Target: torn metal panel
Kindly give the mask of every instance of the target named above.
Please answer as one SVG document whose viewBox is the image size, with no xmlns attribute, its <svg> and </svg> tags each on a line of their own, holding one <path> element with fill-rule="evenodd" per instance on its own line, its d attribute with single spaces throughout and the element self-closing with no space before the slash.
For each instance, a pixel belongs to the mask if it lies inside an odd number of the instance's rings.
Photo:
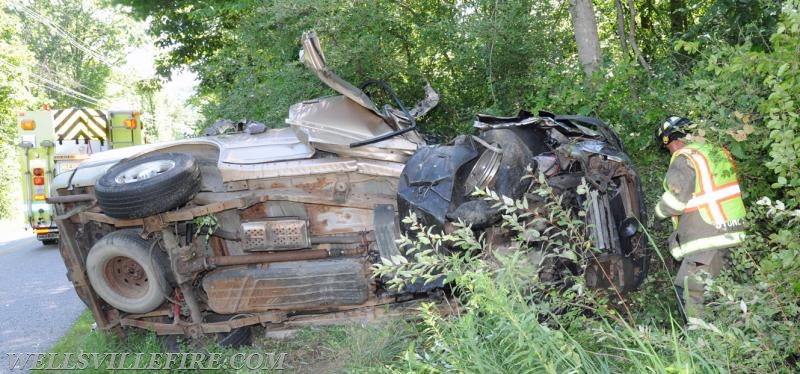
<svg viewBox="0 0 800 374">
<path fill-rule="evenodd" d="M 435 107 L 437 106 L 440 100 L 440 96 L 432 87 L 429 82 L 426 82 L 426 85 L 424 86 L 425 98 L 416 104 L 409 112 L 413 116 L 417 118 L 421 117 L 425 115 Z"/>
<path fill-rule="evenodd" d="M 392 160 L 393 153 L 410 155 L 419 145 L 401 136 L 393 137 L 371 144 L 366 148 L 361 147 L 353 148 L 349 144 L 361 141 L 365 141 L 390 132 L 395 131 L 384 119 L 368 111 L 347 98 L 339 96 L 335 96 L 299 103 L 291 106 L 286 121 L 304 140 L 315 148 L 347 156 L 361 157 Z"/>
<path fill-rule="evenodd" d="M 518 115 L 513 117 L 502 117 L 478 114 L 473 126 L 480 130 L 508 128 L 531 126 L 537 127 L 545 129 L 550 128 L 556 128 L 561 132 L 567 135 L 576 135 L 605 140 L 601 134 L 587 127 L 581 125 L 579 121 L 571 121 L 566 118 L 560 121 L 558 116 L 547 116 L 540 112 L 540 116 L 534 116 L 530 113 L 526 111 L 520 111 Z M 583 119 L 589 117 L 579 117 Z M 561 116 L 564 117 L 572 117 L 568 116 Z"/>
<path fill-rule="evenodd" d="M 292 105 L 289 110 L 289 114 L 286 123 L 302 131 L 306 141 L 313 142 L 336 144 L 348 144 L 354 141 L 365 140 L 393 130 L 380 116 L 364 108 L 348 98 L 341 96 L 332 96 L 313 100 L 305 101 Z"/>
<path fill-rule="evenodd" d="M 449 211 L 454 195 L 459 197 L 464 194 L 454 193 L 455 187 L 464 188 L 464 184 L 457 186 L 457 174 L 465 164 L 476 158 L 478 153 L 474 146 L 467 142 L 459 142 L 455 144 L 421 148 L 408 163 L 404 170 L 399 183 L 398 198 L 398 207 L 404 212 L 415 212 L 423 224 L 430 226 L 443 227 L 445 222 L 445 216 Z"/>
<path fill-rule="evenodd" d="M 360 89 L 336 75 L 332 70 L 327 67 L 327 63 L 321 46 L 318 37 L 314 31 L 304 32 L 301 39 L 303 46 L 300 57 L 302 62 L 317 75 L 320 80 L 355 103 L 379 116 L 380 111 L 371 99 Z"/>
<path fill-rule="evenodd" d="M 570 157 L 582 160 L 587 159 L 589 155 L 594 154 L 605 156 L 607 158 L 620 163 L 630 163 L 630 160 L 626 154 L 617 148 L 611 146 L 607 143 L 595 140 L 588 140 L 586 141 L 575 142 L 567 145 L 567 151 Z"/>
</svg>

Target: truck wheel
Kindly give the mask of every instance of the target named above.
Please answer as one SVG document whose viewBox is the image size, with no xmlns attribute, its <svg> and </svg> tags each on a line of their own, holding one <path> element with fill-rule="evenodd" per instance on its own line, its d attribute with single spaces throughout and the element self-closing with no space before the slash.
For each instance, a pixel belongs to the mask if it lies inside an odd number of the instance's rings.
<svg viewBox="0 0 800 374">
<path fill-rule="evenodd" d="M 125 218 L 129 219 L 146 217 L 173 209 L 186 203 L 199 191 L 201 179 L 199 168 L 193 157 L 183 153 L 164 153 L 123 161 L 112 167 L 102 176 L 95 186 L 95 194 L 98 203 L 106 215 L 115 218 Z"/>
<path fill-rule="evenodd" d="M 151 255 L 150 247 L 153 243 L 139 237 L 136 230 L 121 230 L 109 234 L 97 241 L 91 249 L 86 260 L 87 274 L 91 285 L 95 292 L 105 301 L 112 306 L 120 310 L 131 313 L 145 313 L 153 310 L 165 301 L 164 287 L 166 283 L 164 275 L 163 256 L 160 249 L 154 248 Z"/>
</svg>

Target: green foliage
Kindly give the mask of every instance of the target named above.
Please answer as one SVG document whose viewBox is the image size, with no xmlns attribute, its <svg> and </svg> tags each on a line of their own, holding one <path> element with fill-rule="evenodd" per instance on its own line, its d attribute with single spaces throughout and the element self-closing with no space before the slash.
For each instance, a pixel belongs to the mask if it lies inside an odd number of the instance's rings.
<svg viewBox="0 0 800 374">
<path fill-rule="evenodd" d="M 624 310 L 631 307 L 628 298 L 620 298 L 618 304 L 607 292 L 585 289 L 581 277 L 572 277 L 565 287 L 553 287 L 561 283 L 548 283 L 544 277 L 548 269 L 545 261 L 533 258 L 566 257 L 584 268 L 592 262 L 591 248 L 585 248 L 582 223 L 561 210 L 556 196 L 546 186 L 538 188 L 536 194 L 546 198 L 545 210 L 551 226 L 534 235 L 534 225 L 520 225 L 529 218 L 512 214 L 526 205 L 524 201 L 511 202 L 494 199 L 504 206 L 504 224 L 519 233 L 517 245 L 507 251 L 484 249 L 491 256 L 473 257 L 465 263 L 461 257 L 451 264 L 437 260 L 437 265 L 453 270 L 456 291 L 462 301 L 458 316 L 443 318 L 433 306 L 423 307 L 425 344 L 412 343 L 403 357 L 404 363 L 392 366 L 394 372 L 574 372 L 597 373 L 620 372 L 720 372 L 793 372 L 797 370 L 798 336 L 794 322 L 799 311 L 795 291 L 785 292 L 783 286 L 796 287 L 798 266 L 789 258 L 797 253 L 797 244 L 791 244 L 779 236 L 756 238 L 755 243 L 765 239 L 771 245 L 792 246 L 773 254 L 766 254 L 760 261 L 747 254 L 746 247 L 734 254 L 732 270 L 715 280 L 705 279 L 708 303 L 703 313 L 689 317 L 685 325 L 669 317 L 666 324 L 630 320 Z M 800 211 L 788 211 L 779 203 L 763 201 L 751 216 L 795 231 L 800 224 Z M 731 282 L 731 276 L 748 274 L 739 267 L 752 265 L 745 284 Z M 775 264 L 788 273 L 781 283 L 776 281 Z M 545 241 L 544 245 L 525 245 L 525 237 Z M 538 248 L 545 248 L 546 256 L 531 256 Z M 650 296 L 657 299 L 674 295 L 664 293 Z M 480 243 L 478 238 L 462 238 L 474 244 Z M 565 256 L 565 248 L 575 254 Z"/>
<path fill-rule="evenodd" d="M 17 160 L 18 124 L 17 113 L 20 108 L 24 108 L 33 103 L 35 98 L 24 88 L 27 82 L 25 76 L 19 73 L 18 67 L 24 65 L 34 58 L 16 32 L 15 25 L 19 23 L 19 19 L 4 8 L 0 10 L 0 65 L 0 159 L 7 160 L 0 167 L 0 218 L 10 218 L 16 214 L 19 191 L 19 170 Z"/>
<path fill-rule="evenodd" d="M 746 245 L 733 255 L 741 266 L 734 274 L 737 280 L 746 281 L 766 282 L 776 288 L 777 293 L 790 299 L 800 297 L 800 263 L 796 260 L 800 250 L 800 245 L 795 238 L 800 227 L 800 209 L 792 209 L 788 207 L 780 200 L 774 201 L 766 197 L 762 197 L 751 207 L 747 217 L 750 228 Z"/>
<path fill-rule="evenodd" d="M 728 44 L 740 44 L 748 41 L 754 43 L 757 48 L 762 50 L 768 48 L 768 41 L 769 37 L 775 29 L 783 0 L 750 0 L 746 1 L 734 0 L 718 0 L 716 1 L 702 1 L 687 5 L 693 7 L 693 12 L 696 16 L 696 22 L 687 32 L 684 38 L 708 42 L 723 41 Z"/>
<path fill-rule="evenodd" d="M 138 96 L 141 103 L 141 111 L 154 116 L 157 112 L 156 97 L 162 87 L 161 82 L 155 78 L 136 81 L 134 84 L 134 88 Z M 159 139 L 159 128 L 152 123 L 151 125 L 143 128 L 145 135 L 148 139 Z"/>
<path fill-rule="evenodd" d="M 414 256 L 411 261 L 434 261 L 418 268 L 437 267 L 449 274 L 461 302 L 461 314 L 454 320 L 443 319 L 432 306 L 423 308 L 426 342 L 422 347 L 411 346 L 403 358 L 412 372 L 541 372 L 558 373 L 574 371 L 589 372 L 611 372 L 607 360 L 586 349 L 578 339 L 589 337 L 570 334 L 570 325 L 582 322 L 581 311 L 604 308 L 600 297 L 584 288 L 582 278 L 568 271 L 555 275 L 556 263 L 563 261 L 587 263 L 577 258 L 586 254 L 588 240 L 582 236 L 585 226 L 560 207 L 560 203 L 546 185 L 539 184 L 534 194 L 546 199 L 545 203 L 531 212 L 527 200 L 515 201 L 499 196 L 490 191 L 477 191 L 503 212 L 503 226 L 510 230 L 515 239 L 511 248 L 487 251 L 485 257 L 472 256 L 470 250 L 485 246 L 469 229 L 462 227 L 452 235 L 440 235 L 415 225 L 416 241 L 430 243 L 437 249 L 443 239 L 458 248 L 466 248 L 466 254 L 461 256 L 437 257 Z M 382 264 L 379 269 L 391 268 L 393 264 Z M 406 264 L 397 264 L 395 268 L 403 269 Z"/>
<path fill-rule="evenodd" d="M 41 96 L 46 96 L 51 107 L 56 108 L 83 106 L 103 108 L 112 78 L 116 80 L 115 85 L 126 86 L 119 78 L 120 72 L 115 73 L 126 59 L 128 47 L 134 46 L 138 43 L 136 28 L 118 9 L 109 7 L 101 10 L 100 1 L 46 1 L 48 2 L 18 3 L 12 8 L 22 21 L 18 24 L 18 35 L 33 53 L 33 62 L 28 70 Z"/>
<path fill-rule="evenodd" d="M 124 367 L 135 367 L 134 355 L 138 352 L 147 353 L 163 352 L 164 349 L 155 334 L 148 334 L 139 332 L 130 334 L 124 340 L 118 336 L 107 334 L 93 329 L 92 325 L 94 321 L 90 311 L 86 310 L 78 319 L 72 327 L 49 351 L 58 354 L 61 358 L 67 353 L 72 354 L 67 367 L 74 367 L 78 365 L 77 354 L 85 352 L 89 353 L 96 352 L 101 354 L 109 352 L 128 353 L 124 362 Z M 81 372 L 92 373 L 108 373 L 107 366 L 109 360 L 105 360 L 105 365 L 101 365 L 97 371 L 91 365 Z M 54 367 L 64 367 L 63 362 L 57 362 Z M 44 373 L 48 370 L 34 370 L 33 372 Z"/>
<path fill-rule="evenodd" d="M 757 62 L 757 70 L 764 78 L 764 83 L 769 89 L 769 95 L 763 102 L 758 111 L 764 116 L 769 135 L 768 146 L 770 159 L 765 165 L 776 174 L 777 180 L 773 187 L 780 189 L 787 195 L 789 205 L 800 206 L 800 134 L 800 120 L 797 101 L 800 93 L 800 73 L 797 56 L 800 49 L 800 2 L 794 1 L 788 4 L 776 32 L 770 38 L 772 50 L 768 53 L 759 55 Z"/>
<path fill-rule="evenodd" d="M 520 92 L 545 92 L 551 88 L 547 72 L 573 70 L 563 57 L 572 53 L 571 34 L 561 26 L 568 23 L 566 10 L 546 2 L 530 1 L 515 2 L 473 1 L 462 3 L 418 1 L 402 2 L 388 0 L 368 2 L 330 1 L 332 2 L 304 1 L 254 3 L 250 1 L 199 4 L 192 2 L 175 1 L 165 5 L 130 2 L 138 16 L 150 15 L 159 20 L 151 25 L 151 32 L 161 36 L 158 44 L 173 48 L 163 66 L 171 68 L 186 64 L 199 74 L 201 81 L 197 103 L 202 107 L 209 124 L 221 118 L 262 120 L 274 125 L 281 125 L 289 105 L 330 92 L 298 62 L 299 37 L 304 30 L 315 29 L 320 36 L 328 63 L 337 74 L 356 84 L 373 78 L 387 80 L 407 105 L 412 105 L 423 96 L 422 88 L 426 80 L 441 94 L 442 102 L 423 127 L 430 132 L 451 136 L 467 129 L 475 113 L 482 111 L 509 114 L 529 106 L 527 95 Z"/>
<path fill-rule="evenodd" d="M 196 227 L 195 238 L 202 234 L 204 235 L 204 241 L 208 241 L 211 235 L 219 228 L 219 224 L 218 220 L 216 216 L 212 214 L 206 214 L 208 215 L 199 216 L 194 218 L 193 222 Z"/>
<path fill-rule="evenodd" d="M 432 283 L 443 276 L 446 283 L 453 280 L 459 268 L 468 265 L 472 256 L 482 248 L 482 244 L 474 239 L 470 228 L 462 225 L 457 225 L 457 229 L 451 234 L 436 233 L 430 228 L 423 227 L 418 221 L 414 213 L 402 221 L 409 227 L 408 231 L 402 235 L 397 245 L 404 250 L 404 254 L 390 259 L 383 259 L 382 263 L 372 265 L 373 276 L 379 279 L 387 280 L 387 286 L 392 290 L 403 291 L 407 283 L 416 283 L 420 281 L 424 284 Z M 451 245 L 462 250 L 449 253 L 446 248 Z"/>
<path fill-rule="evenodd" d="M 751 228 L 746 244 L 732 251 L 730 270 L 715 280 L 706 279 L 706 297 L 712 318 L 708 322 L 716 326 L 711 335 L 713 339 L 729 342 L 727 355 L 740 358 L 730 363 L 732 371 L 763 372 L 780 372 L 798 370 L 796 359 L 800 353 L 800 336 L 796 324 L 800 309 L 797 301 L 800 296 L 800 264 L 797 260 L 800 248 L 795 238 L 800 226 L 800 210 L 790 210 L 781 202 L 763 198 L 751 207 L 747 219 Z"/>
<path fill-rule="evenodd" d="M 131 15 L 141 20 L 150 19 L 150 30 L 155 39 L 156 46 L 171 51 L 158 63 L 157 70 L 163 77 L 170 77 L 173 68 L 183 66 L 194 66 L 214 56 L 218 50 L 225 48 L 229 44 L 237 39 L 230 31 L 235 29 L 240 21 L 257 3 L 251 0 L 233 1 L 206 1 L 201 3 L 190 0 L 117 0 L 113 2 L 127 6 Z"/>
</svg>

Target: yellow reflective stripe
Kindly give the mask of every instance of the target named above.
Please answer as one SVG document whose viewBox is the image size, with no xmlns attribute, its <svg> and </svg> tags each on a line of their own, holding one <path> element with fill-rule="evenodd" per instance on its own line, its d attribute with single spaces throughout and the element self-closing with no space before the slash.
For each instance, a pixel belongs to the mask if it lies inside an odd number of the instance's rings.
<svg viewBox="0 0 800 374">
<path fill-rule="evenodd" d="M 660 218 L 664 218 L 668 217 L 661 211 L 660 205 L 662 204 L 657 204 L 655 210 L 656 216 Z"/>
<path fill-rule="evenodd" d="M 745 232 L 741 231 L 740 232 L 728 233 L 710 237 L 697 239 L 683 244 L 678 247 L 672 249 L 671 252 L 675 259 L 680 259 L 690 253 L 705 250 L 724 248 L 734 246 L 742 242 L 746 236 Z"/>
<path fill-rule="evenodd" d="M 679 211 L 683 211 L 687 204 L 682 202 L 669 191 L 667 191 L 662 194 L 661 201 L 670 208 Z"/>
</svg>

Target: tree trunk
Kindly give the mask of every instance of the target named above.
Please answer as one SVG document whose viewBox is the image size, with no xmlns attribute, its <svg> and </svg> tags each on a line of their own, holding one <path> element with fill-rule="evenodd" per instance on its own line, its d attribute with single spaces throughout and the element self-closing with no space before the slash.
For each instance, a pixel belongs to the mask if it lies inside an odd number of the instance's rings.
<svg viewBox="0 0 800 374">
<path fill-rule="evenodd" d="M 674 38 L 678 37 L 686 31 L 687 23 L 687 17 L 685 9 L 686 7 L 686 0 L 669 0 L 669 14 L 671 25 L 670 24 L 671 37 Z"/>
<path fill-rule="evenodd" d="M 596 21 L 593 6 L 591 0 L 569 0 L 570 12 L 572 16 L 572 21 L 579 59 L 583 67 L 587 78 L 591 76 L 594 72 L 601 64 L 602 58 Z"/>
<path fill-rule="evenodd" d="M 635 36 L 636 14 L 634 2 L 633 0 L 628 0 L 629 6 L 630 16 L 629 29 L 630 45 L 635 55 L 639 61 L 642 67 L 652 76 L 652 73 L 649 65 L 642 54 L 637 44 Z"/>
<path fill-rule="evenodd" d="M 624 10 L 622 5 L 621 0 L 614 0 L 617 16 L 617 30 L 618 36 L 620 40 L 621 45 L 621 49 L 623 56 L 627 57 L 629 52 L 628 53 L 627 37 L 625 31 L 625 23 Z"/>
<path fill-rule="evenodd" d="M 640 35 L 645 35 L 645 39 L 653 42 L 649 43 L 645 42 L 641 47 L 643 54 L 645 58 L 651 58 L 654 54 L 654 45 L 658 39 L 655 34 L 653 23 L 653 15 L 655 12 L 654 5 L 652 0 L 645 0 L 641 5 L 640 18 L 641 22 Z M 646 38 L 649 34 L 652 38 Z"/>
</svg>

